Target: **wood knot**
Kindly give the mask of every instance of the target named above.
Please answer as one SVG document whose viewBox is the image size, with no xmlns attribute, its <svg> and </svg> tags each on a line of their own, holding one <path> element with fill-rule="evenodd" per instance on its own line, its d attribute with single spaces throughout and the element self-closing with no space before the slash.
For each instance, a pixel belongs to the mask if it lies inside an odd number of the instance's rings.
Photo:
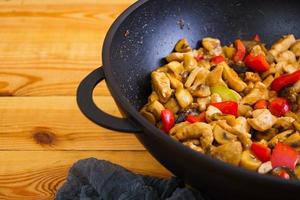
<svg viewBox="0 0 300 200">
<path fill-rule="evenodd" d="M 55 134 L 44 128 L 43 129 L 39 128 L 34 132 L 33 137 L 36 142 L 37 143 L 43 145 L 53 145 L 55 142 L 56 138 Z"/>
</svg>

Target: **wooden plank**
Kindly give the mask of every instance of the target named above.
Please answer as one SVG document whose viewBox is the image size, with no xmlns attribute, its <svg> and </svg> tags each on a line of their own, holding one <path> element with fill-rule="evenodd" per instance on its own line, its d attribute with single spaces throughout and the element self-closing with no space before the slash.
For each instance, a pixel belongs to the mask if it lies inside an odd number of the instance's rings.
<svg viewBox="0 0 300 200">
<path fill-rule="evenodd" d="M 93 123 L 84 116 L 79 110 L 76 103 L 76 99 L 73 95 L 68 97 L 0 97 L 0 150 L 143 150 L 144 148 L 139 142 L 134 135 L 112 131 L 101 127 Z M 103 110 L 116 116 L 120 116 L 119 110 L 115 105 L 112 97 L 104 96 L 98 96 L 94 98 L 97 105 L 99 105 Z"/>
<path fill-rule="evenodd" d="M 121 165 L 137 173 L 157 176 L 162 177 L 167 177 L 171 174 L 155 160 L 145 151 L 136 151 L 132 152 L 124 151 L 49 151 L 0 151 L 0 199 L 5 200 L 14 200 L 18 199 L 29 200 L 37 199 L 41 200 L 48 199 L 53 199 L 57 190 L 64 182 L 67 172 L 71 165 L 79 159 L 93 157 L 110 161 Z"/>
<path fill-rule="evenodd" d="M 70 1 L 50 1 L 29 0 L 25 1 L 0 1 L 0 8 L 1 27 L 0 34 L 0 96 L 37 96 L 60 95 L 74 95 L 79 82 L 91 71 L 101 65 L 101 49 L 104 38 L 108 29 L 118 15 L 135 1 L 128 0 L 124 1 L 117 0 L 111 1 L 82 0 Z M 99 86 L 95 92 L 102 95 L 110 95 L 104 87 Z"/>
</svg>

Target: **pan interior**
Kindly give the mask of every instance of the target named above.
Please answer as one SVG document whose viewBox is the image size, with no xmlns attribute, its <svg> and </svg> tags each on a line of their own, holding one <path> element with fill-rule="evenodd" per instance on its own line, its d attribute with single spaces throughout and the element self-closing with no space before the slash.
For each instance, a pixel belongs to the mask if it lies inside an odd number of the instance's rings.
<svg viewBox="0 0 300 200">
<path fill-rule="evenodd" d="M 120 89 L 122 94 L 137 110 L 146 102 L 151 90 L 150 74 L 153 70 L 164 63 L 163 58 L 173 50 L 174 46 L 179 39 L 185 37 L 194 48 L 199 46 L 199 40 L 204 37 L 209 36 L 219 38 L 223 44 L 229 43 L 237 38 L 248 39 L 257 33 L 261 36 L 262 40 L 268 44 L 272 43 L 284 34 L 293 33 L 296 37 L 300 38 L 300 25 L 299 21 L 300 17 L 300 1 L 295 0 L 291 1 L 275 0 L 271 1 L 251 0 L 236 1 L 220 0 L 167 0 L 163 1 L 159 0 L 152 0 L 147 2 L 131 13 L 119 27 L 112 39 L 111 47 L 109 51 L 110 58 L 103 59 L 110 59 L 114 82 Z"/>
</svg>

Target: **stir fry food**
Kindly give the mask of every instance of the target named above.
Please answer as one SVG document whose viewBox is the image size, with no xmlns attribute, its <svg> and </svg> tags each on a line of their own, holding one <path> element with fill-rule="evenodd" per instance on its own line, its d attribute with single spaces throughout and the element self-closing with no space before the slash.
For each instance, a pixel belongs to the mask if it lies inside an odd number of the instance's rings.
<svg viewBox="0 0 300 200">
<path fill-rule="evenodd" d="M 155 125 L 171 137 L 198 152 L 208 154 L 225 162 L 264 174 L 270 174 L 286 179 L 300 179 L 300 163 L 299 159 L 300 143 L 300 40 L 296 40 L 293 34 L 282 36 L 269 50 L 256 34 L 251 40 L 236 39 L 233 43 L 222 47 L 220 39 L 208 37 L 202 39 L 202 47 L 193 50 L 186 39 L 182 39 L 175 45 L 175 51 L 166 57 L 167 64 L 160 67 L 151 73 L 152 91 L 147 104 L 139 111 L 149 122 Z"/>
</svg>

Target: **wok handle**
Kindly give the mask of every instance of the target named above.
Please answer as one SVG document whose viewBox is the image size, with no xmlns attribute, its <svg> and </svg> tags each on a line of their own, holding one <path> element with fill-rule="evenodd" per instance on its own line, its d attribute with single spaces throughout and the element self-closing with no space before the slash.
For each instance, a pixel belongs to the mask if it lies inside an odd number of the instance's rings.
<svg viewBox="0 0 300 200">
<path fill-rule="evenodd" d="M 105 79 L 105 75 L 103 69 L 103 67 L 99 67 L 88 75 L 80 84 L 77 90 L 77 103 L 82 113 L 93 122 L 106 128 L 118 131 L 126 132 L 130 132 L 137 133 L 142 131 L 139 128 L 133 125 L 128 119 L 124 118 L 120 118 L 112 116 L 104 112 L 99 108 L 95 105 L 93 98 L 93 91 L 98 83 Z"/>
</svg>

